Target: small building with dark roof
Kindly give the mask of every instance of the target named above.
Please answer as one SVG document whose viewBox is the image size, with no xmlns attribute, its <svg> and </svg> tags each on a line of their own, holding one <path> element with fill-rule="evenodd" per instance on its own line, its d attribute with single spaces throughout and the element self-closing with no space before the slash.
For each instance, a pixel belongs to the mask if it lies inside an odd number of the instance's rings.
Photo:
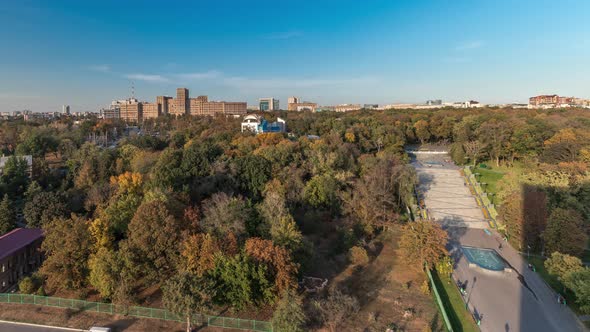
<svg viewBox="0 0 590 332">
<path fill-rule="evenodd" d="M 43 233 L 41 229 L 30 228 L 18 228 L 0 236 L 0 293 L 8 291 L 14 287 L 22 277 L 29 275 L 40 267 L 42 259 L 40 248 L 43 238 Z"/>
</svg>

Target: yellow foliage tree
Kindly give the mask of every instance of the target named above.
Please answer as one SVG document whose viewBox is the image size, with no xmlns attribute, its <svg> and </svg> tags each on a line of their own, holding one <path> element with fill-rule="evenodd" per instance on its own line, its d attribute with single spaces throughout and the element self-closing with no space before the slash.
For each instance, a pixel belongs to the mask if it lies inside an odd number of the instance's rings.
<svg viewBox="0 0 590 332">
<path fill-rule="evenodd" d="M 110 226 L 108 219 L 104 218 L 96 218 L 90 223 L 89 230 L 94 243 L 95 251 L 96 253 L 100 248 L 111 249 L 114 242 L 114 238 Z"/>
<path fill-rule="evenodd" d="M 216 239 L 209 234 L 200 233 L 192 235 L 185 239 L 182 244 L 181 255 L 183 261 L 184 269 L 199 276 L 212 269 L 215 267 L 214 257 L 216 253 L 220 251 L 220 249 Z"/>
<path fill-rule="evenodd" d="M 124 173 L 117 176 L 112 176 L 110 180 L 111 184 L 118 186 L 118 194 L 131 193 L 138 193 L 141 189 L 143 182 L 143 178 L 141 174 L 137 173 L 129 172 Z"/>
</svg>

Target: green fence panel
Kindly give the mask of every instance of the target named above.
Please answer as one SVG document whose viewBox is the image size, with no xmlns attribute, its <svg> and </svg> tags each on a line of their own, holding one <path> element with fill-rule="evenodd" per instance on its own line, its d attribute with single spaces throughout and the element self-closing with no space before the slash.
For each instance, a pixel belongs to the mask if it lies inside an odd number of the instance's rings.
<svg viewBox="0 0 590 332">
<path fill-rule="evenodd" d="M 166 310 L 162 309 L 134 306 L 118 305 L 113 304 L 70 299 L 22 294 L 14 294 L 0 293 L 0 303 L 7 303 L 28 304 L 73 309 L 83 311 L 87 311 L 111 314 L 119 314 L 145 318 L 151 318 L 172 321 L 185 322 L 186 318 L 172 313 Z M 209 316 L 195 312 L 191 317 L 192 323 L 219 327 L 266 332 L 273 332 L 272 324 L 269 322 L 250 320 L 218 316 Z"/>
<path fill-rule="evenodd" d="M 60 300 L 59 298 L 55 298 L 49 297 L 47 298 L 46 299 L 47 305 L 50 306 L 56 307 L 60 307 Z"/>
<path fill-rule="evenodd" d="M 444 321 L 448 331 L 453 332 L 453 329 L 449 319 L 445 308 L 441 298 L 440 297 L 439 292 L 436 286 L 429 268 L 426 269 L 426 270 L 436 299 L 443 316 Z"/>
</svg>

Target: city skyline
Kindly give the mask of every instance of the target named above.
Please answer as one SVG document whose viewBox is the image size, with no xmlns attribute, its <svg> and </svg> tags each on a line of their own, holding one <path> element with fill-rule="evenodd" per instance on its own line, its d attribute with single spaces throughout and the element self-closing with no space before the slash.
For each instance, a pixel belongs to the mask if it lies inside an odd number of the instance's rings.
<svg viewBox="0 0 590 332">
<path fill-rule="evenodd" d="M 583 16 L 590 5 L 581 1 L 549 2 L 530 1 L 474 4 L 463 1 L 446 4 L 430 1 L 408 4 L 375 1 L 361 6 L 356 2 L 273 2 L 206 4 L 163 3 L 159 6 L 142 6 L 143 2 L 127 2 L 105 1 L 93 4 L 70 1 L 7 1 L 0 10 L 4 17 L 0 35 L 6 46 L 0 57 L 0 111 L 28 109 L 35 111 L 57 111 L 66 103 L 75 111 L 94 111 L 109 104 L 111 100 L 130 97 L 132 83 L 138 100 L 152 100 L 163 91 L 171 91 L 180 86 L 209 95 L 213 100 L 245 100 L 250 105 L 257 105 L 259 98 L 274 96 L 285 105 L 286 98 L 293 95 L 324 105 L 347 103 L 421 103 L 429 99 L 456 101 L 475 99 L 485 103 L 526 102 L 530 96 L 545 94 L 588 97 L 585 89 L 590 83 L 590 69 L 583 64 L 590 54 L 590 44 L 585 37 L 590 29 Z M 567 15 L 554 15 L 573 4 L 578 8 Z"/>
</svg>

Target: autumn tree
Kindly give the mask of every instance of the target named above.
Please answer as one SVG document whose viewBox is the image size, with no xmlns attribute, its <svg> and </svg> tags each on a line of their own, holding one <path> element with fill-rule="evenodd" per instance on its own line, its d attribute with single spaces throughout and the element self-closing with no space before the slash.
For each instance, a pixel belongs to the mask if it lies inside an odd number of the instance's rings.
<svg viewBox="0 0 590 332">
<path fill-rule="evenodd" d="M 79 289 L 85 286 L 89 273 L 88 261 L 91 251 L 91 240 L 89 231 L 87 221 L 77 216 L 73 216 L 70 218 L 61 218 L 55 219 L 43 225 L 45 237 L 41 247 L 42 250 L 45 254 L 45 259 L 40 271 L 46 278 L 48 286 L 53 289 Z"/>
<path fill-rule="evenodd" d="M 585 249 L 588 238 L 583 228 L 583 216 L 575 210 L 569 209 L 556 208 L 552 212 L 549 218 L 547 226 L 542 236 L 545 242 L 545 247 L 548 252 L 558 252 L 576 256 L 580 256 Z"/>
<path fill-rule="evenodd" d="M 146 276 L 148 280 L 158 281 L 165 280 L 173 270 L 177 262 L 180 255 L 180 244 L 182 241 L 182 232 L 187 228 L 183 220 L 172 215 L 165 202 L 159 201 L 150 201 L 142 204 L 137 210 L 129 225 L 127 242 L 133 262 L 140 276 Z"/>
<path fill-rule="evenodd" d="M 472 165 L 475 166 L 476 164 L 482 148 L 482 144 L 477 140 L 471 140 L 473 141 L 464 142 L 463 145 L 465 152 L 472 162 Z"/>
<path fill-rule="evenodd" d="M 448 237 L 446 232 L 442 229 L 440 225 L 431 221 L 418 221 L 405 224 L 400 241 L 400 247 L 403 257 L 407 262 L 416 263 L 421 265 L 426 264 L 431 267 L 435 266 L 444 256 L 448 255 L 446 247 Z"/>
<path fill-rule="evenodd" d="M 348 213 L 352 215 L 367 228 L 371 229 L 382 226 L 395 221 L 405 206 L 409 206 L 414 202 L 413 193 L 413 189 L 417 180 L 415 172 L 412 168 L 399 161 L 396 157 L 390 156 L 384 156 L 367 162 L 368 164 L 362 173 L 362 177 L 354 183 L 354 187 L 349 196 L 345 200 L 345 208 Z"/>
<path fill-rule="evenodd" d="M 359 311 L 359 304 L 357 299 L 350 295 L 345 294 L 338 290 L 334 290 L 329 293 L 328 298 L 313 302 L 314 309 L 317 311 L 318 317 L 321 323 L 327 326 L 328 330 L 332 332 L 337 331 L 337 327 L 344 321 L 352 315 Z"/>
<path fill-rule="evenodd" d="M 488 154 L 490 158 L 496 162 L 496 166 L 500 166 L 500 159 L 505 156 L 506 156 L 507 152 L 506 148 L 512 131 L 508 123 L 494 119 L 491 119 L 481 124 L 476 132 L 483 147 Z"/>
<path fill-rule="evenodd" d="M 575 161 L 583 142 L 577 134 L 572 128 L 565 128 L 560 130 L 544 142 L 544 147 L 543 158 L 547 161 L 564 161 L 568 162 Z"/>
<path fill-rule="evenodd" d="M 0 236 L 10 231 L 16 227 L 16 215 L 12 207 L 12 203 L 6 193 L 0 203 Z"/>
<path fill-rule="evenodd" d="M 420 141 L 423 144 L 430 139 L 431 135 L 431 133 L 429 129 L 429 125 L 427 121 L 423 120 L 418 120 L 414 125 L 417 137 Z"/>
<path fill-rule="evenodd" d="M 553 252 L 550 257 L 544 262 L 544 266 L 550 274 L 555 275 L 563 284 L 566 280 L 566 277 L 571 273 L 581 270 L 583 267 L 581 260 L 575 256 L 571 256 L 567 254 L 563 254 L 558 252 Z"/>
<path fill-rule="evenodd" d="M 182 263 L 180 267 L 193 274 L 200 276 L 215 268 L 215 256 L 220 250 L 217 240 L 210 234 L 204 233 L 199 233 L 188 236 L 182 243 L 181 248 Z"/>
<path fill-rule="evenodd" d="M 202 218 L 200 226 L 205 231 L 221 238 L 225 236 L 230 232 L 239 237 L 245 235 L 247 228 L 247 223 L 252 217 L 252 210 L 247 201 L 240 196 L 230 196 L 223 192 L 214 194 L 211 198 L 202 202 L 204 218 Z"/>
<path fill-rule="evenodd" d="M 246 241 L 244 249 L 247 255 L 251 257 L 256 261 L 260 263 L 264 263 L 273 276 L 275 281 L 275 285 L 278 293 L 295 288 L 296 284 L 295 276 L 296 276 L 298 269 L 298 265 L 292 261 L 289 251 L 282 247 L 274 245 L 272 241 L 258 238 L 251 238 Z"/>
<path fill-rule="evenodd" d="M 208 279 L 199 277 L 188 272 L 181 272 L 170 279 L 163 285 L 162 289 L 163 293 L 162 300 L 166 309 L 180 316 L 186 317 L 187 326 L 186 331 L 191 332 L 191 319 L 194 313 L 205 313 L 211 306 L 215 291 L 214 285 Z"/>
</svg>

